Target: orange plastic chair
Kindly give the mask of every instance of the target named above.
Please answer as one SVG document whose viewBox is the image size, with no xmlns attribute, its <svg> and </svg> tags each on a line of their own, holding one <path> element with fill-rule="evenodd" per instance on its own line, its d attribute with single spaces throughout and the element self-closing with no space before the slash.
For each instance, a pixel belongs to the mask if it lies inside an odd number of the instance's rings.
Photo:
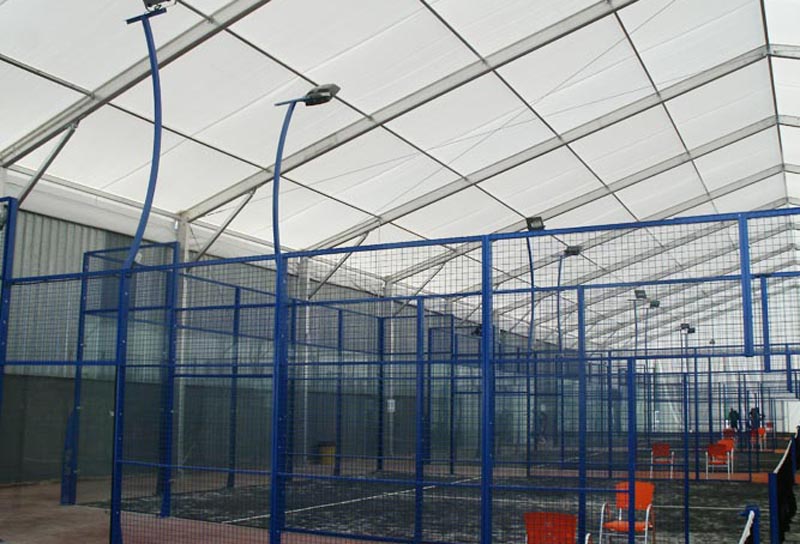
<svg viewBox="0 0 800 544">
<path fill-rule="evenodd" d="M 736 430 L 731 428 L 727 428 L 723 429 L 723 439 L 736 441 Z"/>
<path fill-rule="evenodd" d="M 628 482 L 621 482 L 614 487 L 617 490 L 615 504 L 618 512 L 617 519 L 611 519 L 608 502 L 603 505 L 601 512 L 599 543 L 603 544 L 603 537 L 610 539 L 612 535 L 620 535 L 627 534 L 630 528 L 630 524 L 627 515 L 629 508 Z M 634 530 L 637 536 L 641 535 L 645 544 L 650 540 L 655 541 L 654 514 L 652 510 L 652 505 L 655 488 L 653 483 L 636 481 L 634 488 L 635 495 L 634 502 L 634 511 L 639 512 L 644 512 L 644 520 L 634 522 Z"/>
<path fill-rule="evenodd" d="M 716 442 L 725 446 L 730 454 L 731 472 L 735 471 L 735 441 L 731 439 L 723 439 Z"/>
<path fill-rule="evenodd" d="M 668 443 L 653 443 L 651 447 L 650 470 L 650 478 L 653 479 L 653 471 L 654 465 L 669 465 L 670 469 L 670 479 L 672 479 L 674 470 L 674 461 L 675 455 Z"/>
<path fill-rule="evenodd" d="M 763 426 L 756 429 L 752 429 L 750 433 L 751 439 L 751 444 L 759 448 L 760 449 L 764 449 L 766 441 L 766 430 Z"/>
<path fill-rule="evenodd" d="M 524 518 L 527 536 L 527 544 L 575 544 L 577 536 L 577 515 L 554 512 L 530 512 L 524 514 Z M 585 536 L 585 544 L 589 544 L 591 540 L 590 533 Z"/>
<path fill-rule="evenodd" d="M 708 446 L 705 454 L 706 466 L 706 480 L 709 476 L 709 471 L 717 467 L 725 467 L 728 479 L 730 480 L 732 469 L 731 453 L 726 444 L 716 443 Z"/>
</svg>

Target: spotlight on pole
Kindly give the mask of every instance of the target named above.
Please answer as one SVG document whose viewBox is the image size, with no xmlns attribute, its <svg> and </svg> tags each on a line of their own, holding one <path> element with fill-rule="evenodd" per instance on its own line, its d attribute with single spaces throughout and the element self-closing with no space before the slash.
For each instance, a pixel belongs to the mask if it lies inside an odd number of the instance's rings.
<svg viewBox="0 0 800 544">
<path fill-rule="evenodd" d="M 303 102 L 308 106 L 312 106 L 324 104 L 332 100 L 340 90 L 339 86 L 335 84 L 324 84 L 313 88 L 305 95 Z"/>
<path fill-rule="evenodd" d="M 542 217 L 538 216 L 532 217 L 526 217 L 526 226 L 528 231 L 537 231 L 544 230 L 545 226 L 544 222 Z"/>
<path fill-rule="evenodd" d="M 650 300 L 649 305 L 650 308 L 654 309 L 660 307 L 660 301 L 658 300 Z"/>
<path fill-rule="evenodd" d="M 150 12 L 157 11 L 165 8 L 168 6 L 174 5 L 176 0 L 143 0 L 144 5 L 146 10 Z"/>
<path fill-rule="evenodd" d="M 635 298 L 638 300 L 645 300 L 647 299 L 647 295 L 645 290 L 641 289 L 636 289 L 635 291 L 634 289 Z"/>
<path fill-rule="evenodd" d="M 582 250 L 582 246 L 578 245 L 573 245 L 571 246 L 567 246 L 564 251 L 564 256 L 577 256 L 581 254 Z"/>
</svg>

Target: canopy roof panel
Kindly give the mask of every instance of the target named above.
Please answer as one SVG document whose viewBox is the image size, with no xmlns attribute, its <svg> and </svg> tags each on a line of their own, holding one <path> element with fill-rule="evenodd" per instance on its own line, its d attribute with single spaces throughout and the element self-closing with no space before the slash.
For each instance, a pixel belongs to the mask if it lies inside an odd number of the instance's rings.
<svg viewBox="0 0 800 544">
<path fill-rule="evenodd" d="M 152 21 L 157 44 L 167 60 L 161 70 L 165 129 L 156 205 L 161 223 L 183 217 L 199 236 L 188 241 L 197 248 L 238 208 L 245 195 L 257 191 L 225 231 L 243 247 L 271 242 L 271 181 L 277 139 L 285 110 L 274 103 L 302 95 L 314 85 L 333 82 L 343 89 L 327 106 L 297 108 L 286 145 L 281 208 L 282 240 L 295 249 L 378 243 L 525 229 L 525 217 L 541 214 L 550 228 L 784 206 L 800 199 L 800 29 L 800 8 L 793 0 L 620 0 L 508 1 L 500 5 L 474 0 L 376 2 L 367 0 L 183 0 Z M 0 77 L 4 83 L 0 105 L 0 164 L 16 179 L 6 189 L 12 195 L 55 147 L 57 133 L 78 120 L 80 125 L 37 188 L 28 208 L 53 214 L 55 200 L 68 187 L 74 199 L 84 190 L 87 206 L 135 206 L 144 200 L 154 125 L 142 30 L 123 21 L 141 10 L 139 1 L 64 4 L 32 0 L 0 1 Z M 455 245 L 416 260 L 400 272 L 382 264 L 370 265 L 369 275 L 395 277 L 410 289 L 434 289 L 455 269 L 464 270 L 465 284 L 474 279 L 474 247 Z M 623 277 L 650 265 L 629 262 L 628 248 L 603 239 L 581 273 Z M 654 249 L 674 254 L 666 235 L 653 231 Z M 509 273 L 527 263 L 508 257 Z"/>
</svg>

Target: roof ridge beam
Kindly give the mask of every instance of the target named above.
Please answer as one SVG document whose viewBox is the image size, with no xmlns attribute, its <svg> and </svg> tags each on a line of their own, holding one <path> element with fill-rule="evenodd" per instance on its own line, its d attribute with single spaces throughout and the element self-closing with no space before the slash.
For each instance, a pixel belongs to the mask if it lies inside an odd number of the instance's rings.
<svg viewBox="0 0 800 544">
<path fill-rule="evenodd" d="M 768 51 L 766 46 L 759 47 L 651 94 L 620 108 L 526 149 L 434 190 L 395 207 L 376 218 L 364 221 L 308 248 L 315 249 L 334 247 L 358 236 L 427 206 L 439 200 L 457 193 L 557 149 L 616 124 L 660 104 L 703 86 L 761 60 L 767 57 Z"/>
<path fill-rule="evenodd" d="M 0 165 L 5 166 L 13 164 L 39 147 L 76 122 L 81 120 L 151 75 L 148 57 L 144 57 L 93 91 L 90 95 L 79 100 L 0 152 Z M 197 23 L 158 49 L 159 66 L 164 67 L 197 46 L 269 2 L 271 0 L 234 0 L 207 18 Z"/>
<path fill-rule="evenodd" d="M 683 202 L 643 219 L 643 221 L 654 221 L 670 217 L 734 192 L 779 174 L 784 171 L 782 165 L 776 165 L 713 190 L 708 194 L 703 194 Z M 627 234 L 631 230 L 609 231 L 608 234 L 601 235 L 582 244 L 583 249 L 588 250 L 594 248 Z M 495 282 L 495 287 L 499 286 L 528 272 L 528 267 L 524 266 L 504 274 L 505 277 Z M 544 267 L 555 262 L 559 259 L 552 256 L 536 268 Z M 466 288 L 463 292 L 471 292 Z M 472 286 L 473 290 L 480 287 Z"/>
<path fill-rule="evenodd" d="M 484 75 L 572 33 L 638 1 L 634 0 L 602 0 L 548 27 L 468 65 L 398 100 L 283 159 L 282 172 L 288 172 L 380 126 Z M 240 196 L 271 181 L 273 172 L 272 166 L 248 177 L 185 210 L 182 214 L 188 221 L 194 221 Z"/>
<path fill-rule="evenodd" d="M 595 270 L 576 278 L 573 285 L 586 285 L 604 276 L 615 273 L 655 257 L 660 254 L 675 250 L 718 233 L 732 226 L 731 222 L 711 223 L 700 231 L 690 233 L 661 247 L 655 247 L 619 262 L 608 268 Z M 738 241 L 734 240 L 716 250 L 698 256 L 686 262 L 660 269 L 657 273 L 631 282 L 646 285 L 651 282 L 662 280 L 671 275 L 713 260 L 730 253 L 738 249 Z M 758 243 L 785 232 L 791 228 L 784 225 L 780 226 L 753 237 L 752 244 Z M 629 290 L 629 288 L 613 288 L 606 290 L 601 296 L 591 299 L 592 303 L 601 302 L 616 297 L 621 293 Z M 500 313 L 525 306 L 530 302 L 526 296 L 525 300 L 518 301 L 498 309 Z M 571 315 L 571 311 L 567 310 L 563 315 Z"/>
<path fill-rule="evenodd" d="M 702 145 L 663 161 L 657 164 L 586 193 L 576 198 L 552 207 L 537 214 L 546 220 L 570 211 L 599 198 L 611 195 L 616 192 L 658 175 L 765 130 L 775 126 L 777 122 L 775 116 L 771 115 L 764 119 Z M 436 266 L 442 262 L 463 255 L 476 248 L 476 244 L 466 243 L 445 253 L 430 258 L 398 272 L 390 277 L 390 281 L 396 282 L 422 271 L 431 266 Z M 525 228 L 525 222 L 521 220 L 496 231 L 501 233 L 518 231 Z"/>
</svg>

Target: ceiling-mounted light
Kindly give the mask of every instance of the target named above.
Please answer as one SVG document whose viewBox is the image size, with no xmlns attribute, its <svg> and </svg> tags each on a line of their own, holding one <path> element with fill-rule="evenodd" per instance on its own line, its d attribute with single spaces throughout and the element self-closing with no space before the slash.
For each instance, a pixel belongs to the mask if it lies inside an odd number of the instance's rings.
<svg viewBox="0 0 800 544">
<path fill-rule="evenodd" d="M 144 6 L 147 11 L 155 11 L 166 8 L 168 6 L 174 5 L 176 0 L 143 0 Z"/>
<path fill-rule="evenodd" d="M 313 106 L 327 103 L 333 99 L 341 89 L 337 84 L 324 84 L 313 88 L 307 93 L 302 101 L 304 102 L 306 106 Z"/>
<path fill-rule="evenodd" d="M 543 218 L 539 216 L 532 217 L 526 217 L 526 226 L 528 231 L 537 231 L 544 230 L 545 226 Z"/>
<path fill-rule="evenodd" d="M 576 256 L 580 255 L 582 251 L 582 247 L 579 245 L 574 245 L 570 246 L 567 246 L 564 251 L 564 255 L 567 256 Z"/>
</svg>

